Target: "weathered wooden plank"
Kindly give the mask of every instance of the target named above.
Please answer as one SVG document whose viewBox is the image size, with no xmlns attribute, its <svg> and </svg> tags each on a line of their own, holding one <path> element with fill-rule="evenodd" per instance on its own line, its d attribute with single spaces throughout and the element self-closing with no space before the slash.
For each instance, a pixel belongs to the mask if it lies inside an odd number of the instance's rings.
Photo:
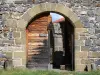
<svg viewBox="0 0 100 75">
<path fill-rule="evenodd" d="M 49 37 L 44 37 L 32 36 L 28 36 L 29 39 L 33 39 L 36 40 L 34 39 L 38 40 L 36 39 L 41 40 L 42 39 L 43 40 L 47 40 L 48 38 Z"/>
<path fill-rule="evenodd" d="M 37 17 L 38 18 L 34 20 L 27 28 L 28 31 L 26 37 L 27 35 L 27 45 L 26 43 L 27 47 L 27 60 L 33 60 L 33 58 L 36 62 L 33 61 L 33 63 L 37 63 L 38 65 L 42 63 L 42 64 L 47 63 L 48 63 L 49 59 L 48 57 L 49 57 L 48 47 L 47 44 L 48 46 L 47 42 L 48 38 L 48 33 L 47 29 L 49 22 L 50 24 L 51 19 L 49 14 L 43 14 L 45 15 L 41 15 Z M 37 62 L 37 58 L 36 60 L 37 57 L 39 62 Z"/>
<path fill-rule="evenodd" d="M 34 39 L 36 40 L 32 39 L 28 39 L 28 42 L 44 42 L 44 40 L 40 39 Z"/>
<path fill-rule="evenodd" d="M 46 31 L 37 31 L 27 30 L 30 32 L 34 34 L 35 33 L 49 33 Z"/>
<path fill-rule="evenodd" d="M 28 46 L 30 50 L 33 49 L 48 49 L 48 46 L 32 46 L 30 45 Z"/>
<path fill-rule="evenodd" d="M 44 27 L 37 28 L 36 26 L 36 28 L 32 27 L 27 28 L 30 30 L 30 29 L 36 31 L 36 30 L 39 31 L 37 30 L 42 31 L 46 31 L 47 29 L 47 27 L 42 28 Z"/>
</svg>

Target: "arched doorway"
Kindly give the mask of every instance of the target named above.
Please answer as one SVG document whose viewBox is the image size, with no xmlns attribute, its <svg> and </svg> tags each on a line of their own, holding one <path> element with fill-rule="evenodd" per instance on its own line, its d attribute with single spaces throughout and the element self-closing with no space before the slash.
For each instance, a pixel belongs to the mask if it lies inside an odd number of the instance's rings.
<svg viewBox="0 0 100 75">
<path fill-rule="evenodd" d="M 52 15 L 51 17 L 50 12 L 43 12 L 45 13 L 41 13 L 31 20 L 26 28 L 27 40 L 26 38 L 27 42 L 27 67 L 30 68 L 39 68 L 46 69 L 51 66 L 52 66 L 53 69 L 59 69 L 74 70 L 74 27 L 68 18 L 64 16 L 64 20 L 56 22 L 52 22 Z"/>
<path fill-rule="evenodd" d="M 87 50 L 86 52 L 81 52 L 83 49 L 80 47 L 85 43 L 81 43 L 85 41 L 82 39 L 81 38 L 81 41 L 79 36 L 81 36 L 79 35 L 85 32 L 87 32 L 87 29 L 83 27 L 83 25 L 76 15 L 65 5 L 57 3 L 40 3 L 42 4 L 38 4 L 34 6 L 25 12 L 18 21 L 17 23 L 17 27 L 22 28 L 24 29 L 23 34 L 24 32 L 23 37 L 25 37 L 25 38 L 22 39 L 24 44 L 25 44 L 25 49 L 24 47 L 25 51 L 24 53 L 25 53 L 27 57 L 27 51 L 26 46 L 27 40 L 26 42 L 26 35 L 25 31 L 26 33 L 26 28 L 31 20 L 34 18 L 35 18 L 35 16 L 45 12 L 53 12 L 60 13 L 60 14 L 65 16 L 66 18 L 67 16 L 68 21 L 71 21 L 70 24 L 71 22 L 74 27 L 74 31 L 75 39 L 74 37 L 75 42 L 74 47 L 75 45 L 75 51 L 74 49 L 75 55 L 74 54 L 75 58 L 74 56 L 75 64 L 74 62 L 75 70 L 82 71 L 83 71 L 86 65 L 85 63 L 84 65 L 82 64 L 81 63 L 82 58 L 88 59 L 87 58 L 88 54 Z M 84 55 L 82 54 L 86 55 L 85 57 L 81 55 Z M 76 63 L 79 62 L 80 64 Z M 26 59 L 25 57 L 24 59 Z"/>
</svg>

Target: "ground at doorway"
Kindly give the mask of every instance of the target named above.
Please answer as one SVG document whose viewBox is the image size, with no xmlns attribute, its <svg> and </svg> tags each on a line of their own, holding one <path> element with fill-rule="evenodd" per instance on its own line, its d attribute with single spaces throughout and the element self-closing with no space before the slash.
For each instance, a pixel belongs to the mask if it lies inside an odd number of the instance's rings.
<svg viewBox="0 0 100 75">
<path fill-rule="evenodd" d="M 54 71 L 40 70 L 34 70 L 33 72 L 33 70 L 19 69 L 5 70 L 7 71 L 0 69 L 0 75 L 100 75 L 100 71 L 96 71 L 86 72 L 75 72 L 69 71 L 71 72 L 67 71 L 66 72 L 64 71 L 61 72 L 60 70 L 60 72 Z"/>
</svg>

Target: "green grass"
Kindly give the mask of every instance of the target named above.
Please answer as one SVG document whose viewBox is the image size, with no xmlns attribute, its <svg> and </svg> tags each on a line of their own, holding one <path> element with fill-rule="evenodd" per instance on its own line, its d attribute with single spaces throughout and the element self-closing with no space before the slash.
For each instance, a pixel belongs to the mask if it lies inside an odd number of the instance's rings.
<svg viewBox="0 0 100 75">
<path fill-rule="evenodd" d="M 88 72 L 76 72 L 75 75 L 100 75 L 100 70 L 96 71 L 92 71 Z"/>
<path fill-rule="evenodd" d="M 13 69 L 11 70 L 5 70 L 7 71 L 3 70 L 0 70 L 0 75 L 100 75 L 100 71 L 96 71 L 86 72 L 73 72 L 69 71 L 71 72 L 67 71 L 66 72 L 64 71 L 60 72 L 62 71 L 58 72 L 60 71 L 53 71 L 49 70 L 51 71 L 45 70 L 34 70 L 20 69 Z"/>
</svg>

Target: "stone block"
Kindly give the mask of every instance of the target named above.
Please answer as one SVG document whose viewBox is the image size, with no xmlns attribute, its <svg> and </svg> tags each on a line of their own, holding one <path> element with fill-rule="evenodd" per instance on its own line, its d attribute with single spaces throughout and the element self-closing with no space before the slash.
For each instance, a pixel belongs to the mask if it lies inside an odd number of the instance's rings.
<svg viewBox="0 0 100 75">
<path fill-rule="evenodd" d="M 75 32 L 84 33 L 82 32 L 86 32 L 89 31 L 85 28 L 75 28 Z"/>
<path fill-rule="evenodd" d="M 72 12 L 70 10 L 68 7 L 65 7 L 64 5 L 61 4 L 57 4 L 56 6 L 53 5 L 55 7 L 52 7 L 52 8 L 55 8 L 55 10 L 52 11 L 56 11 L 62 13 L 63 15 L 66 15 L 67 17 L 71 16 L 71 14 L 70 14 Z M 63 8 L 63 9 L 62 9 Z M 69 15 L 70 14 L 70 15 Z"/>
<path fill-rule="evenodd" d="M 84 33 L 84 32 L 79 35 L 81 36 L 86 36 L 87 34 L 88 33 Z"/>
<path fill-rule="evenodd" d="M 97 36 L 96 35 L 92 35 L 91 34 L 90 39 L 97 39 Z"/>
<path fill-rule="evenodd" d="M 78 71 L 84 71 L 86 67 L 85 63 L 83 66 L 83 64 L 81 65 L 75 65 L 75 70 Z"/>
<path fill-rule="evenodd" d="M 21 13 L 17 12 L 16 8 L 13 10 L 16 11 L 12 13 L 11 18 L 14 18 L 17 22 L 17 19 L 19 19 L 21 15 Z"/>
<path fill-rule="evenodd" d="M 53 65 L 52 64 L 48 64 L 48 70 L 52 70 L 53 69 Z"/>
<path fill-rule="evenodd" d="M 88 10 L 88 13 L 87 11 L 88 16 L 94 16 L 95 14 L 93 10 Z"/>
<path fill-rule="evenodd" d="M 97 16 L 96 19 L 97 22 L 100 22 L 100 16 Z"/>
<path fill-rule="evenodd" d="M 62 46 L 58 47 L 60 46 L 55 46 L 54 50 L 57 51 L 63 51 L 63 47 Z"/>
<path fill-rule="evenodd" d="M 0 31 L 4 30 L 3 29 L 3 28 L 0 24 Z"/>
<path fill-rule="evenodd" d="M 0 44 L 4 43 L 2 42 L 4 41 L 0 39 Z"/>
<path fill-rule="evenodd" d="M 17 45 L 21 45 L 22 43 L 22 39 L 15 39 L 15 44 Z"/>
<path fill-rule="evenodd" d="M 98 51 L 98 47 L 94 46 L 95 47 L 90 47 L 90 51 L 96 51 L 94 52 Z"/>
<path fill-rule="evenodd" d="M 78 16 L 74 13 L 69 11 L 69 19 L 74 23 L 78 22 L 79 24 L 80 20 L 75 16 Z M 79 27 L 78 24 L 77 26 Z"/>
<path fill-rule="evenodd" d="M 25 52 L 14 52 L 14 58 L 24 58 L 25 60 L 26 57 Z"/>
<path fill-rule="evenodd" d="M 26 3 L 27 0 L 13 0 L 10 2 L 14 2 L 16 4 L 21 4 Z M 9 1 L 10 0 L 8 0 L 8 1 Z"/>
<path fill-rule="evenodd" d="M 93 60 L 87 59 L 82 59 L 81 62 L 81 64 L 90 64 L 94 62 Z"/>
<path fill-rule="evenodd" d="M 17 21 L 14 19 L 7 19 L 6 22 L 5 22 L 7 26 L 16 28 L 17 26 Z"/>
<path fill-rule="evenodd" d="M 92 52 L 89 56 L 89 57 L 94 58 L 100 58 L 100 52 Z"/>
<path fill-rule="evenodd" d="M 96 34 L 100 33 L 100 29 L 95 29 L 95 34 Z"/>
<path fill-rule="evenodd" d="M 81 11 L 80 14 L 82 15 L 86 15 L 87 13 L 87 11 Z"/>
<path fill-rule="evenodd" d="M 95 16 L 96 15 L 100 16 L 100 8 L 96 8 L 95 12 Z"/>
<path fill-rule="evenodd" d="M 88 56 L 88 52 L 86 51 L 81 51 L 83 52 L 76 51 L 75 53 L 75 57 L 78 58 L 87 58 Z"/>
<path fill-rule="evenodd" d="M 81 51 L 89 51 L 89 46 L 81 46 Z"/>
<path fill-rule="evenodd" d="M 75 33 L 75 39 L 79 40 L 77 39 L 79 39 L 79 34 L 77 33 Z"/>
<path fill-rule="evenodd" d="M 13 61 L 13 66 L 15 67 L 22 66 L 22 58 L 14 58 Z"/>
<path fill-rule="evenodd" d="M 98 51 L 100 51 L 100 45 L 98 48 Z"/>
<path fill-rule="evenodd" d="M 85 32 L 83 33 L 81 33 L 80 36 L 89 36 L 89 34 Z"/>
<path fill-rule="evenodd" d="M 24 59 L 22 59 L 22 65 L 26 65 L 26 58 Z"/>
<path fill-rule="evenodd" d="M 100 40 L 98 39 L 99 40 L 95 40 L 95 44 L 98 46 L 100 46 Z"/>
<path fill-rule="evenodd" d="M 25 29 L 28 23 L 28 22 L 23 19 L 21 19 L 17 21 L 17 27 L 20 28 L 21 28 Z"/>
<path fill-rule="evenodd" d="M 27 50 L 23 48 L 27 46 L 21 45 L 15 45 L 17 46 L 12 46 L 12 51 L 17 52 L 23 52 L 25 50 Z"/>
<path fill-rule="evenodd" d="M 62 35 L 60 35 L 54 34 L 54 38 L 62 38 Z"/>
<path fill-rule="evenodd" d="M 35 14 L 37 14 L 43 12 L 41 9 L 40 3 L 39 5 L 35 5 L 33 8 L 33 13 Z M 34 12 L 35 12 L 36 13 L 34 13 Z M 32 17 L 33 17 L 33 16 L 32 15 Z"/>
<path fill-rule="evenodd" d="M 77 65 L 81 65 L 81 59 L 79 58 L 75 60 L 75 64 Z"/>
<path fill-rule="evenodd" d="M 4 37 L 7 38 L 8 33 L 4 33 Z"/>
<path fill-rule="evenodd" d="M 87 39 L 86 41 L 85 39 L 85 46 L 91 46 L 92 44 L 92 40 L 91 39 Z"/>
<path fill-rule="evenodd" d="M 96 24 L 95 22 L 95 27 L 98 28 L 100 28 L 100 23 L 98 21 Z"/>
<path fill-rule="evenodd" d="M 63 70 L 65 70 L 65 65 L 60 65 L 60 69 Z"/>
<path fill-rule="evenodd" d="M 12 31 L 17 31 L 17 28 L 13 27 L 11 27 L 11 31 L 14 32 Z M 10 26 L 9 29 L 10 31 Z"/>
<path fill-rule="evenodd" d="M 75 46 L 75 50 L 78 51 L 82 50 L 81 49 L 81 47 L 79 46 Z"/>
<path fill-rule="evenodd" d="M 60 48 L 59 46 L 59 51 L 63 51 L 64 50 L 62 46 Z"/>
<path fill-rule="evenodd" d="M 12 31 L 16 31 L 15 30 L 18 32 L 21 31 L 25 31 L 25 29 L 23 28 L 16 27 L 18 28 L 12 28 Z"/>
<path fill-rule="evenodd" d="M 96 66 L 97 65 L 100 65 L 100 59 L 99 59 L 95 61 Z"/>
<path fill-rule="evenodd" d="M 83 22 L 84 27 L 86 28 L 90 28 L 92 25 L 89 24 L 89 22 Z"/>
<path fill-rule="evenodd" d="M 9 40 L 13 40 L 13 35 L 12 31 L 10 32 L 8 32 L 8 38 Z"/>
<path fill-rule="evenodd" d="M 46 6 L 46 2 L 45 4 L 43 3 L 41 3 L 40 6 L 41 11 L 46 11 L 47 10 Z"/>
<path fill-rule="evenodd" d="M 63 45 L 62 38 L 54 38 L 55 47 L 56 46 L 62 46 Z"/>
<path fill-rule="evenodd" d="M 3 52 L 3 54 L 5 54 L 8 58 L 12 58 L 12 52 Z"/>
<path fill-rule="evenodd" d="M 56 3 L 59 1 L 57 0 L 35 0 L 37 1 L 33 0 L 35 4 L 46 3 L 44 2 Z"/>
<path fill-rule="evenodd" d="M 96 27 L 96 28 L 98 27 L 94 24 L 96 23 L 89 23 L 90 27 L 91 28 Z"/>
<path fill-rule="evenodd" d="M 46 8 L 46 11 L 50 11 L 52 8 L 51 3 L 47 3 L 45 4 Z M 55 6 L 54 7 L 55 9 Z"/>
<path fill-rule="evenodd" d="M 88 2 L 91 0 L 82 0 L 82 5 L 85 6 L 90 6 L 91 4 L 91 2 Z"/>
<path fill-rule="evenodd" d="M 98 40 L 100 38 L 100 34 L 96 34 Z"/>
<path fill-rule="evenodd" d="M 21 36 L 22 44 L 26 44 L 26 37 L 25 39 L 26 35 L 26 31 L 24 30 L 25 31 L 21 31 Z"/>
<path fill-rule="evenodd" d="M 32 18 L 34 18 L 32 17 L 38 14 L 34 11 L 34 7 L 33 5 L 33 9 L 29 9 L 26 14 L 28 13 L 28 15 Z M 22 17 L 22 19 L 24 15 L 25 17 L 25 13 Z M 30 21 L 30 20 L 29 19 L 29 21 Z"/>
<path fill-rule="evenodd" d="M 24 12 L 25 8 L 24 7 L 20 5 L 21 6 L 18 6 L 15 8 L 17 12 L 22 13 Z"/>
<path fill-rule="evenodd" d="M 85 46 L 85 41 L 83 40 L 75 40 L 75 46 Z"/>
<path fill-rule="evenodd" d="M 19 32 L 13 32 L 13 37 L 16 38 L 20 38 L 21 37 L 21 33 Z"/>
<path fill-rule="evenodd" d="M 57 3 L 51 3 L 51 11 L 57 10 L 56 9 Z"/>
<path fill-rule="evenodd" d="M 33 16 L 31 17 L 29 13 L 25 13 L 22 17 L 25 21 L 29 22 L 29 20 L 31 20 Z"/>
<path fill-rule="evenodd" d="M 88 22 L 89 20 L 88 21 L 88 16 L 80 16 L 80 20 L 83 22 Z"/>
<path fill-rule="evenodd" d="M 94 22 L 96 18 L 94 17 L 90 17 L 88 18 L 90 23 L 94 23 Z"/>
<path fill-rule="evenodd" d="M 14 44 L 14 40 L 5 40 L 7 39 L 3 40 L 4 45 L 5 43 L 8 44 Z"/>
<path fill-rule="evenodd" d="M 85 36 L 80 36 L 80 40 L 86 40 L 88 38 Z"/>
<path fill-rule="evenodd" d="M 94 34 L 95 32 L 95 28 L 89 28 L 88 31 L 89 34 Z"/>
<path fill-rule="evenodd" d="M 98 65 L 97 68 L 97 70 L 100 70 L 100 65 Z"/>
</svg>

